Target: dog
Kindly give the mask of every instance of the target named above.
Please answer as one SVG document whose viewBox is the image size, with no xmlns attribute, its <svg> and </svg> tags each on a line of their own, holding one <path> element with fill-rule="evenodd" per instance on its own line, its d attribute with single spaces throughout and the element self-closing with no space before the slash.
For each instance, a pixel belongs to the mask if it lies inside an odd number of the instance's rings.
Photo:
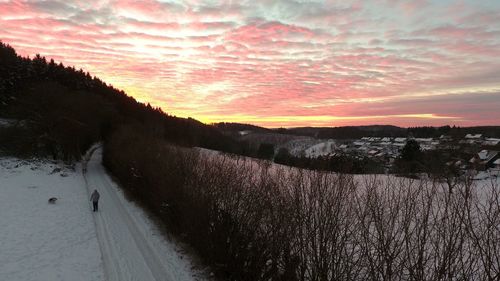
<svg viewBox="0 0 500 281">
<path fill-rule="evenodd" d="M 55 204 L 57 200 L 57 198 L 56 197 L 52 197 L 48 199 L 48 203 L 51 204 Z"/>
</svg>

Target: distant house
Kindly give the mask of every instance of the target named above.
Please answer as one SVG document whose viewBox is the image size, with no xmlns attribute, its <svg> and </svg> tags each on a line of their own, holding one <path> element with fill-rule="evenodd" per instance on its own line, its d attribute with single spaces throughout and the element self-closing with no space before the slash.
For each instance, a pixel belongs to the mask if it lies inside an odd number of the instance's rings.
<svg viewBox="0 0 500 281">
<path fill-rule="evenodd" d="M 431 138 L 416 138 L 415 140 L 420 143 L 429 143 L 433 141 L 433 139 Z"/>
<path fill-rule="evenodd" d="M 363 146 L 367 143 L 359 141 L 355 141 L 354 143 L 353 141 L 353 145 L 358 146 Z"/>
<path fill-rule="evenodd" d="M 464 137 L 467 139 L 481 139 L 482 135 L 483 134 L 468 134 Z"/>
<path fill-rule="evenodd" d="M 492 168 L 495 169 L 500 170 L 500 158 L 496 160 L 493 162 L 493 164 Z"/>
<path fill-rule="evenodd" d="M 453 137 L 448 135 L 442 135 L 438 138 L 442 141 L 446 141 L 444 142 L 448 141 L 452 141 L 453 139 Z"/>
<path fill-rule="evenodd" d="M 473 144 L 477 141 L 474 139 L 462 139 L 464 140 L 460 140 L 459 143 L 462 144 Z"/>
<path fill-rule="evenodd" d="M 482 144 L 482 145 L 489 146 L 495 146 L 499 144 L 500 143 L 500 139 L 496 138 L 486 138 L 486 139 Z"/>
<path fill-rule="evenodd" d="M 435 146 L 427 144 L 423 144 L 421 145 L 420 146 L 421 150 L 431 150 L 435 149 Z"/>
<path fill-rule="evenodd" d="M 469 162 L 475 166 L 477 170 L 486 170 L 486 169 L 495 167 L 497 161 L 500 157 L 500 153 L 497 151 L 481 150 L 477 155 L 472 158 L 471 158 Z"/>
<path fill-rule="evenodd" d="M 500 158 L 498 159 L 493 162 L 493 168 L 492 166 L 489 170 L 490 174 L 498 177 L 499 175 L 500 177 Z"/>
</svg>

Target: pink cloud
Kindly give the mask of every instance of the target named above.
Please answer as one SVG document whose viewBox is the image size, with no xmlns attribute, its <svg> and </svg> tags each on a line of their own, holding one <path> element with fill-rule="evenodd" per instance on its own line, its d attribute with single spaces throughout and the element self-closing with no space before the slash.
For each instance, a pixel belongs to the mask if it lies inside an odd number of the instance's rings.
<svg viewBox="0 0 500 281">
<path fill-rule="evenodd" d="M 312 3 L 285 1 L 257 2 L 253 5 L 234 4 L 224 1 L 214 4 L 195 2 L 172 4 L 150 0 L 141 2 L 120 0 L 96 5 L 67 2 L 34 2 L 14 1 L 0 2 L 0 39 L 14 46 L 20 54 L 32 56 L 38 53 L 86 70 L 129 92 L 141 100 L 163 107 L 166 112 L 209 120 L 208 116 L 226 116 L 230 119 L 242 115 L 251 117 L 251 122 L 266 125 L 320 124 L 326 115 L 342 117 L 336 124 L 352 124 L 372 122 L 403 124 L 452 122 L 458 124 L 477 124 L 498 121 L 500 113 L 493 108 L 498 105 L 498 94 L 482 94 L 483 88 L 500 88 L 498 76 L 500 69 L 500 28 L 496 13 L 479 8 L 468 15 L 465 10 L 452 17 L 448 5 L 436 5 L 430 1 L 381 1 L 374 7 L 363 1 Z M 303 117 L 305 121 L 257 121 L 262 117 Z M 433 22 L 420 20 L 425 13 L 442 16 Z M 442 93 L 476 89 L 461 96 Z M 425 116 L 457 117 L 453 119 L 427 118 Z M 420 118 L 411 118 L 419 114 L 427 114 Z M 414 24 L 405 25 L 407 18 Z M 394 14 L 395 9 L 403 12 Z M 322 120 L 314 121 L 315 116 Z"/>
</svg>

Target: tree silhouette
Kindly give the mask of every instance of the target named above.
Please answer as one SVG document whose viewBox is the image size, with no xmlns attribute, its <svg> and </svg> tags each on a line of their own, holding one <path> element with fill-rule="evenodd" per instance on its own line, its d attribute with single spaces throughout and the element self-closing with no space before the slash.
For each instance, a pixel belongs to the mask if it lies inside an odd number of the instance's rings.
<svg viewBox="0 0 500 281">
<path fill-rule="evenodd" d="M 406 161 L 417 161 L 421 159 L 422 154 L 420 146 L 416 140 L 411 139 L 407 141 L 407 142 L 403 148 L 401 154 L 401 158 Z"/>
</svg>

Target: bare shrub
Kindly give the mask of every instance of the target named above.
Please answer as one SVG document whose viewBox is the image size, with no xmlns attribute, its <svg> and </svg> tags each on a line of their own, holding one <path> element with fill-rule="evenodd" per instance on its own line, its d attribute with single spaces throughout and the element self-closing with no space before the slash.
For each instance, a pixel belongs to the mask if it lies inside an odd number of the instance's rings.
<svg viewBox="0 0 500 281">
<path fill-rule="evenodd" d="M 487 192 L 479 189 L 472 181 L 453 181 L 453 188 L 437 181 L 379 176 L 358 176 L 308 170 L 272 165 L 265 161 L 249 159 L 237 156 L 175 147 L 151 137 L 139 136 L 133 126 L 120 130 L 112 136 L 106 149 L 106 162 L 122 184 L 166 223 L 171 231 L 193 246 L 206 263 L 211 265 L 222 280 L 285 280 L 289 281 L 372 280 L 499 280 L 500 232 L 499 188 L 493 183 Z"/>
</svg>

